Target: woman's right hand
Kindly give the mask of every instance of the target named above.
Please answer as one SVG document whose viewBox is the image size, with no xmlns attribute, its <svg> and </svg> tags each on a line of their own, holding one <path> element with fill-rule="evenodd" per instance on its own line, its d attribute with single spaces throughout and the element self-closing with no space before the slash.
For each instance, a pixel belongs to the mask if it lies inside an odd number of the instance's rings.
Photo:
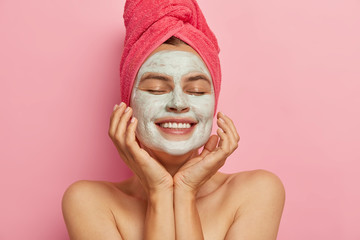
<svg viewBox="0 0 360 240">
<path fill-rule="evenodd" d="M 125 108 L 127 104 L 123 103 L 119 105 L 116 105 L 110 119 L 110 124 L 108 133 L 123 160 L 126 164 L 139 178 L 147 194 L 151 194 L 166 190 L 173 190 L 173 178 L 165 168 L 158 162 L 148 154 L 145 150 L 141 148 L 136 140 L 135 133 L 138 121 L 135 117 L 131 118 L 133 112 L 130 107 Z"/>
</svg>

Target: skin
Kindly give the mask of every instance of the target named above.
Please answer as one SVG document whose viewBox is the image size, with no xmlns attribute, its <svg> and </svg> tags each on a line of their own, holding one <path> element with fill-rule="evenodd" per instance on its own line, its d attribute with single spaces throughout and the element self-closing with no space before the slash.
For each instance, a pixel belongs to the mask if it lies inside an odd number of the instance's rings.
<svg viewBox="0 0 360 240">
<path fill-rule="evenodd" d="M 193 53 L 185 51 L 175 51 L 163 50 L 154 54 L 143 63 L 138 73 L 133 89 L 131 99 L 135 117 L 139 120 L 136 133 L 137 138 L 148 148 L 160 150 L 172 155 L 181 155 L 205 145 L 211 133 L 215 102 L 215 96 L 212 84 L 211 76 L 204 62 L 198 56 Z M 173 118 L 180 120 L 184 118 L 197 123 L 196 125 L 188 129 L 193 131 L 188 134 L 169 134 L 162 131 L 160 126 L 155 123 L 159 121 L 168 122 L 173 122 Z M 186 131 L 177 129 L 181 133 Z M 189 82 L 190 77 L 193 79 Z"/>
<path fill-rule="evenodd" d="M 233 174 L 225 174 L 218 171 L 237 147 L 240 139 L 232 120 L 227 116 L 219 112 L 216 116 L 218 129 L 217 134 L 210 137 L 201 153 L 196 148 L 182 155 L 173 155 L 159 149 L 154 149 L 147 147 L 137 140 L 135 131 L 139 122 L 133 115 L 133 109 L 122 104 L 115 107 L 110 120 L 109 135 L 123 160 L 134 173 L 133 177 L 118 183 L 99 181 L 78 181 L 71 185 L 66 191 L 63 197 L 62 206 L 65 222 L 71 239 L 140 239 L 201 239 L 272 240 L 276 239 L 285 200 L 285 192 L 281 180 L 273 173 L 263 170 L 246 171 Z M 164 50 L 186 51 L 197 54 L 192 48 L 186 45 L 175 46 L 163 44 L 152 53 L 149 57 L 158 52 Z M 168 111 L 179 112 L 177 108 L 169 108 Z"/>
</svg>

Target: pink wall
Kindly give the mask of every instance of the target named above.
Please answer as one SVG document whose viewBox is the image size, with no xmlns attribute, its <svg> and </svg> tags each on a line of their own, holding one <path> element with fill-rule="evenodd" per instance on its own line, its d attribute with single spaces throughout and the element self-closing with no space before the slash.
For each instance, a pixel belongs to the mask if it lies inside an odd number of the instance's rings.
<svg viewBox="0 0 360 240">
<path fill-rule="evenodd" d="M 281 178 L 286 188 L 287 198 L 278 239 L 283 240 L 325 239 L 330 240 L 360 240 L 360 195 L 359 191 L 360 143 L 360 2 L 355 0 L 283 0 L 267 1 L 263 0 L 237 1 L 199 0 L 200 5 L 220 43 L 223 75 L 222 92 L 218 109 L 233 118 L 241 136 L 239 149 L 223 168 L 224 173 L 263 168 L 273 172 Z M 121 160 L 107 135 L 109 119 L 114 104 L 119 102 L 119 80 L 118 71 L 124 33 L 122 14 L 124 1 L 69 1 L 51 0 L 19 1 L 1 0 L 0 5 L 0 142 L 0 182 L 1 186 L 0 223 L 0 239 L 49 239 L 58 240 L 68 239 L 61 212 L 61 197 L 67 186 L 78 179 L 119 181 L 130 175 Z"/>
</svg>

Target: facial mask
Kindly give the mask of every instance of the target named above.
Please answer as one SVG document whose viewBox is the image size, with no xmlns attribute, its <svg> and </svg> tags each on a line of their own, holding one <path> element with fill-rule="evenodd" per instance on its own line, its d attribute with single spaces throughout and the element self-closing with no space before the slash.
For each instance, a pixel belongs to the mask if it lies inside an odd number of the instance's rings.
<svg viewBox="0 0 360 240">
<path fill-rule="evenodd" d="M 131 104 L 134 116 L 138 119 L 138 123 L 136 135 L 140 142 L 151 149 L 165 152 L 172 155 L 181 155 L 198 148 L 206 143 L 211 133 L 212 124 L 212 120 L 214 112 L 215 98 L 211 76 L 206 66 L 200 57 L 193 53 L 185 51 L 162 50 L 149 57 L 143 64 L 139 70 L 134 85 L 131 96 Z M 173 81 L 173 87 L 172 91 L 164 94 L 156 95 L 150 92 L 138 89 L 141 78 L 145 73 L 156 73 L 165 74 L 172 77 Z M 197 95 L 192 95 L 183 91 L 182 84 L 182 77 L 190 73 L 198 73 L 206 75 L 210 81 L 211 85 L 211 94 Z M 166 137 L 162 128 L 155 124 L 160 119 L 171 119 L 176 117 L 177 121 L 176 125 L 170 120 L 160 125 L 167 130 L 181 129 L 185 131 L 191 126 L 192 134 L 186 139 L 178 140 L 176 137 L 172 138 Z M 190 118 L 192 122 L 197 122 L 194 126 L 188 122 Z M 186 109 L 188 110 L 180 113 L 181 109 Z M 178 108 L 179 112 L 173 110 Z"/>
</svg>

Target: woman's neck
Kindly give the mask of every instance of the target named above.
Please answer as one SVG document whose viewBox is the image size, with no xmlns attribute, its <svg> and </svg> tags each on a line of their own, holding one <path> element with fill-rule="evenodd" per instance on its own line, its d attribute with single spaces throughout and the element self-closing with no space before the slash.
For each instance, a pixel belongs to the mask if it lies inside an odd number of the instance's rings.
<svg viewBox="0 0 360 240">
<path fill-rule="evenodd" d="M 173 177 L 176 173 L 183 165 L 185 163 L 189 160 L 199 155 L 198 150 L 199 149 L 196 149 L 185 154 L 181 155 L 171 155 L 165 152 L 153 150 L 146 147 L 147 146 L 142 146 L 150 155 L 152 157 L 157 160 L 160 164 L 162 164 L 167 171 L 168 171 Z"/>
<path fill-rule="evenodd" d="M 197 149 L 190 152 L 186 154 L 178 156 L 171 155 L 164 152 L 160 152 L 149 149 L 144 146 L 140 146 L 143 148 L 155 159 L 161 164 L 162 164 L 167 171 L 173 176 L 174 176 L 181 167 L 189 160 L 199 155 L 199 150 Z M 213 176 L 198 190 L 197 197 L 205 196 L 212 192 L 219 187 L 219 185 L 223 183 L 225 178 L 222 173 L 218 172 Z M 140 181 L 136 175 L 134 175 L 128 180 L 129 186 L 127 189 L 131 195 L 136 197 L 140 199 L 146 200 L 147 196 L 140 182 Z"/>
</svg>

